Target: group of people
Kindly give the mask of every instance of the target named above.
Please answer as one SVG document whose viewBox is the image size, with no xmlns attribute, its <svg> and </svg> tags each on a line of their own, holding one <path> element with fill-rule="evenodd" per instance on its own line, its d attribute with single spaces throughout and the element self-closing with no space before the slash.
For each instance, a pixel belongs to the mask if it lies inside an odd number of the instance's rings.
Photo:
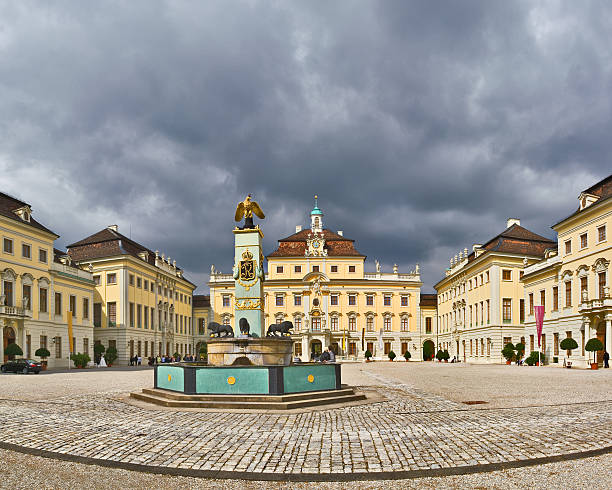
<svg viewBox="0 0 612 490">
<path fill-rule="evenodd" d="M 313 351 L 311 353 L 311 362 L 315 362 L 330 363 L 336 362 L 336 356 L 332 346 L 330 344 L 324 352 L 318 355 Z"/>
</svg>

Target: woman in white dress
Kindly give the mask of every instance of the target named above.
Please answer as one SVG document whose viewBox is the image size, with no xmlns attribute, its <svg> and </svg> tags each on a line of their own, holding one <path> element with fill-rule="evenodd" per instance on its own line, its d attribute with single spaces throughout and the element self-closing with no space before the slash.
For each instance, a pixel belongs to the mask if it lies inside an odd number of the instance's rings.
<svg viewBox="0 0 612 490">
<path fill-rule="evenodd" d="M 101 367 L 107 367 L 107 365 L 105 361 L 104 355 L 101 355 L 100 361 L 98 366 Z"/>
</svg>

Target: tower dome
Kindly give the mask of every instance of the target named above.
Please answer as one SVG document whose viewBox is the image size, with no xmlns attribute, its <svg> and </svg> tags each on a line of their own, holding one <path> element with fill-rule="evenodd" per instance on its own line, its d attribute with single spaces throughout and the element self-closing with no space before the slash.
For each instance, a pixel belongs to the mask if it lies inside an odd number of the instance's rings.
<svg viewBox="0 0 612 490">
<path fill-rule="evenodd" d="M 318 204 L 318 197 L 319 196 L 315 195 L 315 205 L 311 213 L 311 228 L 312 232 L 317 233 L 322 232 L 323 226 L 323 216 L 324 216 L 323 212 L 319 209 Z"/>
</svg>

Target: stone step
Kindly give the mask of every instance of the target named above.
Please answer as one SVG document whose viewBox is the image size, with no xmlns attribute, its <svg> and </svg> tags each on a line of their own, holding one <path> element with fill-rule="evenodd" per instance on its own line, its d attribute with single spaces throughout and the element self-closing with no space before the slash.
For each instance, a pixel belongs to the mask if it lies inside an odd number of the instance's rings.
<svg viewBox="0 0 612 490">
<path fill-rule="evenodd" d="M 358 401 L 365 400 L 366 396 L 361 393 L 356 393 L 340 395 L 335 394 L 324 398 L 318 397 L 310 399 L 305 399 L 281 402 L 267 401 L 232 401 L 224 399 L 206 400 L 176 400 L 144 393 L 131 393 L 131 398 L 161 406 L 177 408 L 237 409 L 270 410 L 287 410 L 312 407 L 318 407 L 328 405 L 343 404 Z"/>
<path fill-rule="evenodd" d="M 343 388 L 339 390 L 328 391 L 330 390 L 276 395 L 256 395 L 252 394 L 248 395 L 210 394 L 185 394 L 162 389 L 149 388 L 151 389 L 143 389 L 142 392 L 149 395 L 175 400 L 190 401 L 239 401 L 243 402 L 258 401 L 289 402 L 306 399 L 325 398 L 333 394 L 333 396 L 341 396 L 354 394 L 354 388 Z"/>
</svg>

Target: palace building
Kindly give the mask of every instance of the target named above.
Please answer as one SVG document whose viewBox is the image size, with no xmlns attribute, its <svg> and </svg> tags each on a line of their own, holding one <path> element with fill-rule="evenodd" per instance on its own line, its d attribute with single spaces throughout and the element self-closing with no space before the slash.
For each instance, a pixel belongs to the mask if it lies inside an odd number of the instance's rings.
<svg viewBox="0 0 612 490">
<path fill-rule="evenodd" d="M 83 269 L 91 271 L 95 289 L 93 301 L 93 322 L 95 339 L 106 347 L 113 346 L 118 350 L 118 363 L 123 364 L 136 355 L 145 357 L 178 353 L 182 356 L 194 354 L 193 293 L 196 286 L 184 277 L 183 272 L 170 257 L 150 250 L 120 233 L 116 225 L 112 225 L 90 236 L 67 247 L 69 257 Z"/>
<path fill-rule="evenodd" d="M 367 349 L 377 358 L 383 359 L 392 349 L 399 358 L 407 349 L 416 360 L 420 358 L 420 292 L 421 284 L 418 264 L 413 272 L 400 273 L 395 265 L 392 272 L 382 272 L 378 263 L 375 272 L 365 272 L 365 256 L 356 249 L 354 240 L 346 237 L 342 231 L 334 232 L 323 227 L 323 213 L 316 204 L 310 215 L 311 221 L 309 228 L 296 227 L 295 233 L 278 241 L 278 247 L 267 256 L 267 272 L 265 276 L 264 319 L 267 326 L 287 320 L 294 322 L 294 355 L 305 361 L 318 354 L 330 344 L 341 358 L 362 358 Z M 214 321 L 234 326 L 234 276 L 216 271 L 213 265 L 209 284 L 211 317 Z"/>
<path fill-rule="evenodd" d="M 525 343 L 524 288 L 521 279 L 525 268 L 540 261 L 550 249 L 556 246 L 555 242 L 534 233 L 522 227 L 518 219 L 509 219 L 503 232 L 487 241 L 484 245 L 474 244 L 471 253 L 467 248 L 450 259 L 450 267 L 446 271 L 445 277 L 434 286 L 437 292 L 438 335 L 436 349 L 448 350 L 449 354 L 464 362 L 498 363 L 503 361 L 501 351 L 506 343 Z"/>
<path fill-rule="evenodd" d="M 534 315 L 534 305 L 543 305 L 545 311 L 541 342 L 541 349 L 550 363 L 561 365 L 570 361 L 575 366 L 587 366 L 594 354 L 598 363 L 602 363 L 604 350 L 593 354 L 584 350 L 589 338 L 599 338 L 608 354 L 612 352 L 612 298 L 610 294 L 610 263 L 612 259 L 612 247 L 607 236 L 612 224 L 612 179 L 611 175 L 582 192 L 578 198 L 578 207 L 576 211 L 553 226 L 558 235 L 557 241 L 541 260 L 526 267 L 522 281 L 524 288 L 523 300 L 526 306 L 525 330 L 528 337 L 527 352 L 539 350 Z M 578 349 L 571 351 L 560 351 L 560 342 L 568 336 L 577 341 Z"/>
<path fill-rule="evenodd" d="M 2 235 L 2 250 L 0 256 L 1 292 L 0 297 L 0 336 L 2 340 L 2 355 L 5 363 L 4 349 L 11 343 L 16 343 L 23 351 L 23 357 L 32 359 L 39 348 L 46 348 L 52 354 L 46 360 L 49 367 L 65 367 L 69 366 L 70 342 L 68 331 L 68 316 L 72 316 L 72 339 L 74 352 L 88 353 L 93 358 L 94 329 L 92 320 L 94 293 L 94 281 L 91 273 L 75 266 L 68 255 L 54 248 L 54 242 L 59 236 L 34 219 L 31 205 L 0 192 L 0 227 Z"/>
</svg>

